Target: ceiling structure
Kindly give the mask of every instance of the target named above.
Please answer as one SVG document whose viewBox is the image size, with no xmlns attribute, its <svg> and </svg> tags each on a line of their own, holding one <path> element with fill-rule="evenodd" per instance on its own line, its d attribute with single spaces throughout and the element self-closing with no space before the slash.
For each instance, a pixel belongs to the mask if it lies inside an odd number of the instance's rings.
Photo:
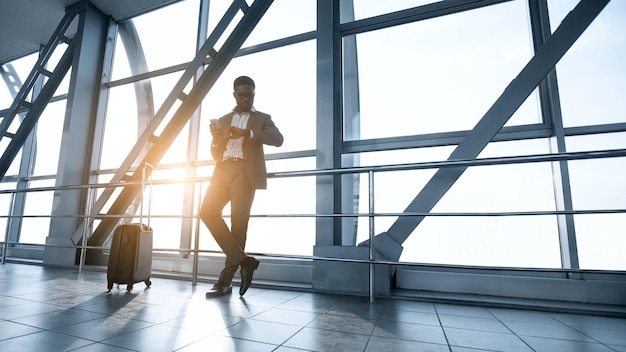
<svg viewBox="0 0 626 352">
<path fill-rule="evenodd" d="M 0 65 L 36 52 L 48 42 L 64 15 L 66 7 L 84 0 L 0 0 Z M 181 0 L 89 0 L 90 3 L 118 22 L 156 9 Z"/>
</svg>

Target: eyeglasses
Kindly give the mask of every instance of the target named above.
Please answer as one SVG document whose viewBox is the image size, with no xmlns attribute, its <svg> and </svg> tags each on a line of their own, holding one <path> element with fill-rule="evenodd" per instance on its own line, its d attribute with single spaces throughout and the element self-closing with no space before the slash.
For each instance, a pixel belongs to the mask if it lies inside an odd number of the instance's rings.
<svg viewBox="0 0 626 352">
<path fill-rule="evenodd" d="M 254 93 L 246 93 L 238 92 L 240 93 L 235 93 L 236 97 L 240 99 L 249 98 L 249 99 L 253 97 L 254 95 Z"/>
</svg>

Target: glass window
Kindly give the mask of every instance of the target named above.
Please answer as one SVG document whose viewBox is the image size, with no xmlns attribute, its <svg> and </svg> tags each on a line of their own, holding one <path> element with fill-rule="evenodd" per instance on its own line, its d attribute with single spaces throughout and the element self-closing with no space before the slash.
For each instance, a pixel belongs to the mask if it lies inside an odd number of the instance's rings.
<svg viewBox="0 0 626 352">
<path fill-rule="evenodd" d="M 210 136 L 208 119 L 217 118 L 231 111 L 235 105 L 232 85 L 235 78 L 241 75 L 249 75 L 256 83 L 256 92 L 254 105 L 257 110 L 270 114 L 273 120 L 285 138 L 284 143 L 280 148 L 265 146 L 265 153 L 281 153 L 315 148 L 316 110 L 316 53 L 315 40 L 297 44 L 236 58 L 227 67 L 202 103 L 203 122 L 201 128 L 200 154 L 212 160 L 208 153 L 211 138 L 202 138 L 202 136 Z"/>
<path fill-rule="evenodd" d="M 196 51 L 198 15 L 199 4 L 198 0 L 185 0 L 145 14 L 132 19 L 140 39 L 140 44 L 144 52 L 149 71 L 163 68 L 190 61 L 194 58 Z M 128 62 L 125 49 L 118 35 L 115 57 L 115 62 L 112 75 L 115 80 L 130 75 L 129 65 L 118 63 L 122 61 Z"/>
<path fill-rule="evenodd" d="M 12 193 L 0 193 L 0 233 L 2 240 L 0 241 L 5 241 L 7 228 L 8 218 L 11 207 Z M 12 182 L 7 182 L 5 183 L 0 183 L 0 190 L 12 190 L 16 188 L 16 183 Z M 1 245 L 0 249 L 2 249 Z"/>
<path fill-rule="evenodd" d="M 148 124 L 149 118 L 146 114 L 145 106 L 138 112 L 136 92 L 133 84 L 122 85 L 110 89 L 107 107 L 107 113 L 100 168 L 105 169 L 119 167 L 136 143 L 139 135 Z M 173 88 L 182 73 L 178 72 L 167 75 L 156 77 L 150 80 L 154 101 L 154 112 L 157 112 Z M 183 128 L 172 148 L 168 148 L 167 155 L 162 161 L 177 162 L 186 161 L 186 146 L 187 134 Z M 154 134 L 158 136 L 180 106 L 180 100 L 176 100 L 172 107 L 157 129 Z M 181 143 L 185 144 L 181 149 Z"/>
<path fill-rule="evenodd" d="M 48 214 L 51 214 L 54 192 L 52 191 L 47 191 L 43 192 L 27 192 L 24 213 L 25 216 L 22 220 L 22 224 L 20 232 L 20 242 L 27 243 L 45 244 L 48 235 L 51 219 Z M 31 182 L 30 187 L 54 187 L 55 180 L 45 180 L 43 181 L 35 181 Z"/>
<path fill-rule="evenodd" d="M 109 94 L 106 120 L 100 164 L 101 169 L 115 168 L 119 167 L 137 141 L 138 131 L 137 102 L 136 102 L 134 89 L 132 85 L 125 85 L 110 89 Z"/>
<path fill-rule="evenodd" d="M 37 60 L 37 54 L 32 54 L 11 62 L 10 64 L 18 75 L 20 82 L 15 83 L 20 83 L 18 87 L 12 87 L 13 89 L 17 88 L 13 92 L 9 90 L 3 78 L 0 82 L 0 104 L 0 110 L 4 109 L 8 109 L 12 104 L 14 100 L 13 95 L 18 93 L 21 86 L 28 76 L 30 72 L 34 66 Z"/>
<path fill-rule="evenodd" d="M 251 211 L 251 218 L 249 222 L 246 250 L 252 253 L 306 255 L 310 257 L 315 240 L 315 219 L 310 216 L 296 216 L 315 214 L 315 177 L 308 176 L 304 177 L 268 178 L 268 188 L 264 190 L 258 190 L 255 194 L 255 199 Z M 302 159 L 276 160 L 267 162 L 268 170 L 279 170 L 286 171 L 290 168 L 295 168 L 299 170 L 310 170 L 315 168 L 315 158 L 304 158 Z M 219 247 L 203 223 L 200 227 L 200 248 L 204 250 L 213 250 L 220 251 Z M 224 210 L 225 217 L 229 216 L 231 207 L 227 206 Z M 209 183 L 204 183 L 202 195 L 203 196 Z M 293 216 L 272 216 L 274 215 L 297 215 Z"/>
<path fill-rule="evenodd" d="M 437 2 L 439 0 L 414 0 L 392 1 L 368 0 L 340 0 L 343 2 L 353 1 L 355 19 L 357 20 L 365 18 L 372 17 L 401 10 L 407 9 L 431 3 Z"/>
<path fill-rule="evenodd" d="M 531 267 L 560 267 L 560 254 L 556 216 L 503 216 L 499 217 L 475 216 L 448 216 L 444 217 L 432 216 L 424 219 L 403 244 L 402 261 L 423 262 L 444 264 Z M 432 213 L 464 212 L 474 213 L 481 212 L 549 211 L 555 209 L 551 164 L 547 163 L 518 164 L 470 167 L 434 207 Z M 383 172 L 375 174 L 375 208 L 378 213 L 402 213 L 432 177 L 436 170 L 417 170 L 413 171 Z M 532 140 L 492 143 L 481 153 L 480 158 L 528 154 L 541 154 L 550 152 L 547 140 Z M 376 233 L 386 232 L 398 217 L 382 216 L 375 219 Z M 384 157 L 385 152 L 361 154 L 365 164 L 374 164 L 368 159 Z M 360 221 L 358 243 L 368 238 L 367 225 Z M 367 178 L 361 178 L 361 194 L 367 194 Z M 361 212 L 367 212 L 367 202 L 362 196 Z M 440 154 L 447 148 L 431 148 L 435 153 Z M 415 154 L 415 151 L 406 151 L 407 155 Z M 396 150 L 392 155 L 402 153 Z"/>
<path fill-rule="evenodd" d="M 626 228 L 626 214 L 622 213 L 610 214 L 576 215 L 575 219 L 576 235 L 578 250 L 580 268 L 587 270 L 618 270 L 622 271 L 626 270 L 626 256 L 624 256 L 624 248 L 626 248 L 626 235 L 624 235 L 624 228 Z"/>
<path fill-rule="evenodd" d="M 54 175 L 57 173 L 58 163 L 60 159 L 60 148 L 64 122 L 65 118 L 66 100 L 62 100 L 48 104 L 38 121 L 37 127 L 37 143 L 36 141 L 37 153 L 34 171 L 34 176 L 49 175 Z"/>
<path fill-rule="evenodd" d="M 358 79 L 361 123 L 360 138 L 364 139 L 467 130 L 471 130 L 531 58 L 532 54 L 525 2 L 516 1 L 357 35 Z M 536 93 L 531 95 L 506 125 L 532 124 L 540 122 Z"/>
<path fill-rule="evenodd" d="M 623 171 L 626 167 L 626 158 L 622 157 L 613 158 L 570 161 L 569 167 L 573 205 L 575 210 L 621 210 L 626 209 L 626 182 L 623 176 Z M 623 231 L 626 224 L 626 214 L 622 213 L 614 214 L 595 214 L 575 215 L 575 225 L 580 265 L 582 269 L 626 270 L 626 259 L 623 254 L 623 248 L 626 248 L 626 238 Z M 567 148 L 571 151 L 581 151 L 626 148 L 626 133 L 614 133 L 610 134 L 570 137 L 567 138 Z"/>
<path fill-rule="evenodd" d="M 315 195 L 316 181 L 314 176 L 268 179 L 268 190 L 258 190 L 255 195 L 248 235 L 247 251 L 280 254 L 312 255 L 312 250 L 315 243 L 315 217 L 254 217 L 254 214 L 261 215 L 278 215 L 282 214 L 297 215 L 308 215 L 315 214 Z M 268 169 L 272 170 L 295 166 L 300 170 L 310 170 L 315 168 L 315 158 L 310 158 L 268 161 Z"/>
<path fill-rule="evenodd" d="M 604 9 L 564 56 L 556 66 L 559 84 L 559 90 L 564 126 L 567 127 L 626 122 L 626 116 L 621 112 L 626 111 L 626 101 L 624 97 L 626 90 L 626 40 L 624 34 L 626 30 L 626 1 L 611 1 Z M 579 1 L 548 1 L 552 26 L 553 32 L 568 13 Z"/>
<path fill-rule="evenodd" d="M 316 30 L 316 1 L 312 0 L 301 0 L 297 1 L 289 0 L 276 0 L 272 4 L 242 46 L 247 47 L 291 36 Z"/>
</svg>

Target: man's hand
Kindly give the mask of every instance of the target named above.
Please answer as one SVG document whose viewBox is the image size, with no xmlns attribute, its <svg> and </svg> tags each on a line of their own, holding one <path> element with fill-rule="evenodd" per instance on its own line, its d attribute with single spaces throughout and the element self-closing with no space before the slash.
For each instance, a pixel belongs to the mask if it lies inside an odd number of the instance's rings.
<svg viewBox="0 0 626 352">
<path fill-rule="evenodd" d="M 228 130 L 230 135 L 229 134 L 229 138 L 234 139 L 236 139 L 242 137 L 249 137 L 250 135 L 250 130 L 246 129 L 243 129 L 231 126 Z"/>
<path fill-rule="evenodd" d="M 229 138 L 229 132 L 221 127 L 218 121 L 216 120 L 212 120 L 210 126 L 210 131 L 212 135 L 215 142 L 218 143 L 224 140 L 225 139 Z"/>
</svg>

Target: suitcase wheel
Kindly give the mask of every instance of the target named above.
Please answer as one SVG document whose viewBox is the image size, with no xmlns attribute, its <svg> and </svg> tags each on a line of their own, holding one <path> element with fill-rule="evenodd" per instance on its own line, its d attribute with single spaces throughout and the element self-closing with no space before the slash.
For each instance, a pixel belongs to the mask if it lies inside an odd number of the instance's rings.
<svg viewBox="0 0 626 352">
<path fill-rule="evenodd" d="M 147 287 L 150 287 L 151 285 L 151 281 L 148 279 L 147 279 L 144 281 Z"/>
<path fill-rule="evenodd" d="M 133 284 L 128 284 L 127 287 L 127 291 L 130 292 L 132 290 L 133 286 Z"/>
</svg>

